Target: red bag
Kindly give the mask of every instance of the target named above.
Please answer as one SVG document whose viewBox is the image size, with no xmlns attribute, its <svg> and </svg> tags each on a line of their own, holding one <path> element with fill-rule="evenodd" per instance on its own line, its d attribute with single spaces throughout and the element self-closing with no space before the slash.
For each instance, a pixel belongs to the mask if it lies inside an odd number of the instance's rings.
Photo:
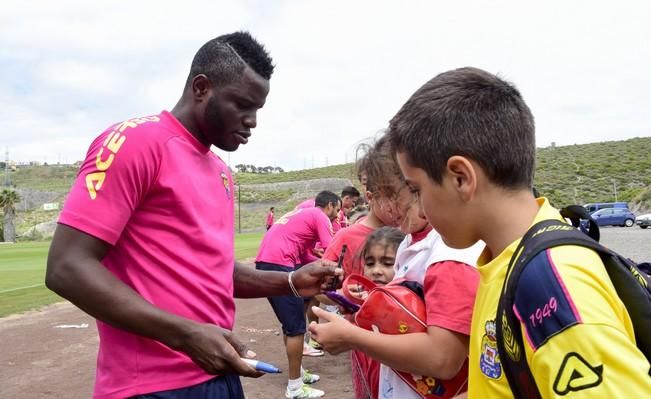
<svg viewBox="0 0 651 399">
<path fill-rule="evenodd" d="M 423 299 L 415 292 L 406 286 L 400 284 L 406 280 L 396 280 L 384 286 L 377 286 L 370 280 L 362 276 L 353 274 L 344 281 L 342 289 L 344 295 L 353 302 L 361 304 L 361 308 L 355 315 L 355 321 L 358 326 L 367 330 L 388 334 L 403 334 L 423 332 L 427 332 L 426 309 Z M 451 398 L 467 390 L 468 366 L 467 359 L 458 374 L 451 380 L 442 380 L 426 376 L 419 376 L 396 370 L 392 370 L 407 384 L 424 399 Z M 368 297 L 363 301 L 350 295 L 347 287 L 352 284 L 358 284 L 369 292 Z"/>
</svg>

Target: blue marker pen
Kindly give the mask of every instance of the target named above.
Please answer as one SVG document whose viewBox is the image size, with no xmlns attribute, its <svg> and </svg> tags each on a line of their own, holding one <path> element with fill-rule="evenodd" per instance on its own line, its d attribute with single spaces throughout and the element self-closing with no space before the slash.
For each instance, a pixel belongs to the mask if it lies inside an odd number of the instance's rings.
<svg viewBox="0 0 651 399">
<path fill-rule="evenodd" d="M 270 364 L 260 361 L 252 359 L 241 358 L 241 360 L 255 368 L 258 372 L 259 371 L 267 373 L 281 373 L 282 371 L 276 367 Z"/>
</svg>

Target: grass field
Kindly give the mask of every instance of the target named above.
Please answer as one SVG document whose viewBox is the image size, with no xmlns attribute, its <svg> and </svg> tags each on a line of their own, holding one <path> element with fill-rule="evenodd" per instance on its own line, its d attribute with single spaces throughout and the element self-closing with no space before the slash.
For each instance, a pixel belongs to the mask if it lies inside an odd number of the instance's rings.
<svg viewBox="0 0 651 399">
<path fill-rule="evenodd" d="M 22 242 L 21 243 L 0 245 L 0 317 L 39 308 L 45 305 L 64 300 L 44 287 L 44 277 L 47 254 L 50 242 Z M 236 235 L 235 254 L 237 259 L 244 259 L 254 257 L 262 237 L 262 232 Z"/>
</svg>

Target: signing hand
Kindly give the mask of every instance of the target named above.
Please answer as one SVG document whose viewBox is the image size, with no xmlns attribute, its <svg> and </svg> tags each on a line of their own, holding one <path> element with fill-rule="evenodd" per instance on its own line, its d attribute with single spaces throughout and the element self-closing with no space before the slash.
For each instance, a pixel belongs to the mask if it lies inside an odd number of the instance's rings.
<svg viewBox="0 0 651 399">
<path fill-rule="evenodd" d="M 320 260 L 304 266 L 295 271 L 292 277 L 292 281 L 300 296 L 313 296 L 327 290 L 333 279 L 337 279 L 337 284 L 343 274 L 343 270 L 336 268 L 336 264 L 328 261 Z"/>
</svg>

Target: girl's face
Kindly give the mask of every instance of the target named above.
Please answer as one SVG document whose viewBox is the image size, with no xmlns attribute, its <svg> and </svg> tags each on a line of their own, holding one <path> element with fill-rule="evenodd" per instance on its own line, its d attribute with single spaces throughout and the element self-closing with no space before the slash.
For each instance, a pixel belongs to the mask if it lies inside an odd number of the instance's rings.
<svg viewBox="0 0 651 399">
<path fill-rule="evenodd" d="M 393 190 L 395 194 L 388 196 L 383 193 L 375 193 L 368 197 L 374 213 L 386 226 L 400 227 L 405 217 L 407 209 L 412 201 L 413 196 L 409 191 L 408 187 L 397 181 Z"/>
<path fill-rule="evenodd" d="M 364 257 L 364 265 L 365 263 L 364 276 L 370 279 L 377 284 L 383 285 L 389 283 L 393 278 L 395 273 L 393 268 L 395 261 L 396 249 L 382 242 L 371 245 Z"/>
<path fill-rule="evenodd" d="M 405 234 L 409 234 L 419 232 L 426 228 L 428 221 L 425 216 L 420 205 L 417 195 L 412 194 L 412 201 L 405 212 L 405 216 L 402 221 L 400 228 Z"/>
</svg>

